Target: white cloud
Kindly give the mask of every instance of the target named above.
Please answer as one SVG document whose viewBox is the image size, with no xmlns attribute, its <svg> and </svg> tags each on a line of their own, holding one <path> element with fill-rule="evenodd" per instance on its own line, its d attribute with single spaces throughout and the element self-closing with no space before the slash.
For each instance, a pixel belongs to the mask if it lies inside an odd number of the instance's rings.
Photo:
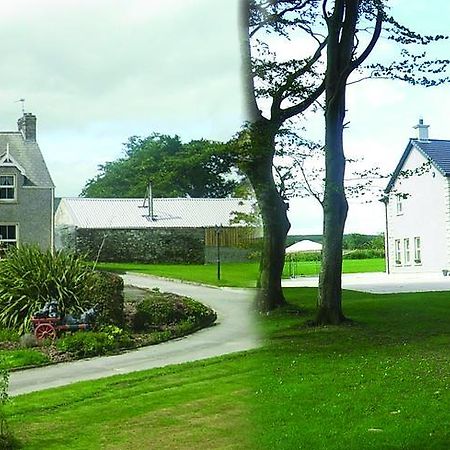
<svg viewBox="0 0 450 450">
<path fill-rule="evenodd" d="M 128 0 L 124 2 L 105 0 L 39 0 L 18 0 L 3 5 L 0 17 L 0 49 L 2 53 L 2 70 L 0 74 L 0 130 L 14 129 L 16 119 L 20 114 L 20 105 L 13 103 L 23 96 L 26 100 L 25 108 L 38 116 L 38 138 L 57 185 L 57 194 L 77 195 L 87 179 L 93 176 L 98 162 L 114 159 L 120 152 L 122 143 L 131 135 L 147 135 L 155 131 L 178 134 L 186 140 L 193 138 L 227 139 L 240 127 L 243 117 L 241 105 L 240 58 L 237 24 L 237 0 Z M 66 177 L 68 160 L 78 167 Z"/>
</svg>

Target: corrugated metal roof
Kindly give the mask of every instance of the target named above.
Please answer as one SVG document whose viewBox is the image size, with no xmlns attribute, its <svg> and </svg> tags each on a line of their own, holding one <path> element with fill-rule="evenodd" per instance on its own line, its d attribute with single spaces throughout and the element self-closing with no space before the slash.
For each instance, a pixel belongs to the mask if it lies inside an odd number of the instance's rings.
<svg viewBox="0 0 450 450">
<path fill-rule="evenodd" d="M 445 176 L 450 176 L 450 140 L 435 140 L 421 141 L 411 138 L 393 174 L 385 190 L 385 193 L 389 193 L 393 187 L 396 180 L 413 148 L 417 149 L 423 156 L 427 159 Z"/>
<path fill-rule="evenodd" d="M 0 157 L 6 154 L 7 148 L 7 144 L 9 144 L 9 152 L 12 157 L 24 170 L 26 177 L 35 185 L 41 187 L 54 187 L 54 185 L 38 145 L 36 141 L 28 141 L 24 139 L 21 132 L 0 132 Z"/>
<path fill-rule="evenodd" d="M 106 229 L 166 228 L 175 227 L 181 228 L 212 227 L 216 225 L 230 226 L 230 221 L 233 217 L 233 212 L 249 213 L 253 211 L 253 201 L 234 198 L 219 199 L 201 198 L 162 198 L 154 199 L 153 204 L 155 220 L 149 220 L 148 202 L 144 203 L 144 199 L 131 199 L 75 198 L 62 198 L 56 214 L 55 224 L 75 226 L 79 228 Z"/>
</svg>

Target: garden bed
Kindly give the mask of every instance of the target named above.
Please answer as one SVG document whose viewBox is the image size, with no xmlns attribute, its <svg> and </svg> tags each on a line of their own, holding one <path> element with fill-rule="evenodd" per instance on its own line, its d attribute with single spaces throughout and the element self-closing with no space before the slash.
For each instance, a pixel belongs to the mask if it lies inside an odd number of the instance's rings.
<svg viewBox="0 0 450 450">
<path fill-rule="evenodd" d="M 6 329 L 0 330 L 0 360 L 5 367 L 12 370 L 70 361 L 89 357 L 114 354 L 127 350 L 160 343 L 172 339 L 182 337 L 205 327 L 211 326 L 216 321 L 216 314 L 212 309 L 192 299 L 174 294 L 161 292 L 157 289 L 151 290 L 142 289 L 127 285 L 124 290 L 124 326 L 120 328 L 114 325 L 99 326 L 93 331 L 80 331 L 62 334 L 54 342 L 50 341 L 37 342 L 31 334 L 20 338 L 19 333 Z"/>
</svg>

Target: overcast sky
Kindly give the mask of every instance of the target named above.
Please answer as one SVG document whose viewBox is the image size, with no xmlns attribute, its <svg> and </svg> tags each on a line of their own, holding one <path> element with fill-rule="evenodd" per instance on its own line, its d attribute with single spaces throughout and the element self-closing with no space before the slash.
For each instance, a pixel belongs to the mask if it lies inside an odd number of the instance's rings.
<svg viewBox="0 0 450 450">
<path fill-rule="evenodd" d="M 148 135 L 153 132 L 177 134 L 185 141 L 196 138 L 227 140 L 238 130 L 244 119 L 240 83 L 240 62 L 237 23 L 237 0 L 18 0 L 3 4 L 0 19 L 0 47 L 2 55 L 2 70 L 0 74 L 0 130 L 14 130 L 22 110 L 18 98 L 26 98 L 25 110 L 38 116 L 38 140 L 56 185 L 58 196 L 77 196 L 87 180 L 95 175 L 98 165 L 116 158 L 121 154 L 122 144 L 131 135 Z M 388 172 L 393 170 L 410 137 L 416 136 L 413 127 L 421 115 L 430 127 L 430 138 L 450 139 L 450 86 L 433 89 L 413 88 L 397 82 L 369 81 L 350 88 L 347 119 L 351 122 L 345 140 L 347 152 L 364 156 L 367 165 L 378 165 Z M 398 19 L 420 32 L 449 33 L 450 2 L 443 0 L 424 2 L 417 0 L 394 0 L 394 4 Z M 384 216 L 382 205 L 375 202 L 365 206 L 351 201 L 346 232 L 383 232 Z M 312 200 L 292 200 L 290 212 L 293 233 L 321 233 L 321 210 Z M 446 40 L 445 47 L 443 57 L 450 57 L 450 43 Z M 382 55 L 384 46 L 380 47 L 374 57 Z"/>
</svg>

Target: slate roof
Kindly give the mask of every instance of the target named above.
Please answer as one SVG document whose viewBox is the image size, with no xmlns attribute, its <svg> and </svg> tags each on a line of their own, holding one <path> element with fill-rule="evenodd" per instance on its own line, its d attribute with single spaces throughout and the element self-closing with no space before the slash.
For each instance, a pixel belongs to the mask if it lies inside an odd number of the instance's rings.
<svg viewBox="0 0 450 450">
<path fill-rule="evenodd" d="M 420 141 L 416 139 L 410 139 L 410 140 L 388 184 L 385 190 L 385 193 L 389 193 L 393 186 L 404 164 L 413 148 L 417 149 L 425 158 L 431 162 L 442 175 L 447 177 L 450 176 L 450 140 L 438 140 L 434 139 L 426 141 Z"/>
<path fill-rule="evenodd" d="M 67 225 L 79 228 L 102 229 L 174 228 L 183 228 L 212 227 L 216 225 L 231 226 L 239 226 L 239 224 L 230 224 L 234 211 L 246 213 L 252 213 L 253 201 L 236 198 L 215 199 L 205 198 L 158 198 L 153 200 L 153 207 L 155 220 L 149 220 L 148 202 L 144 207 L 144 199 L 90 198 L 62 198 L 57 211 L 55 221 L 55 225 Z"/>
<path fill-rule="evenodd" d="M 38 145 L 36 141 L 26 140 L 23 137 L 22 133 L 18 131 L 19 132 L 0 132 L 0 158 L 6 154 L 7 144 L 9 144 L 9 152 L 12 157 L 24 170 L 26 178 L 34 185 L 40 187 L 53 188 L 54 186 L 53 182 Z"/>
</svg>

